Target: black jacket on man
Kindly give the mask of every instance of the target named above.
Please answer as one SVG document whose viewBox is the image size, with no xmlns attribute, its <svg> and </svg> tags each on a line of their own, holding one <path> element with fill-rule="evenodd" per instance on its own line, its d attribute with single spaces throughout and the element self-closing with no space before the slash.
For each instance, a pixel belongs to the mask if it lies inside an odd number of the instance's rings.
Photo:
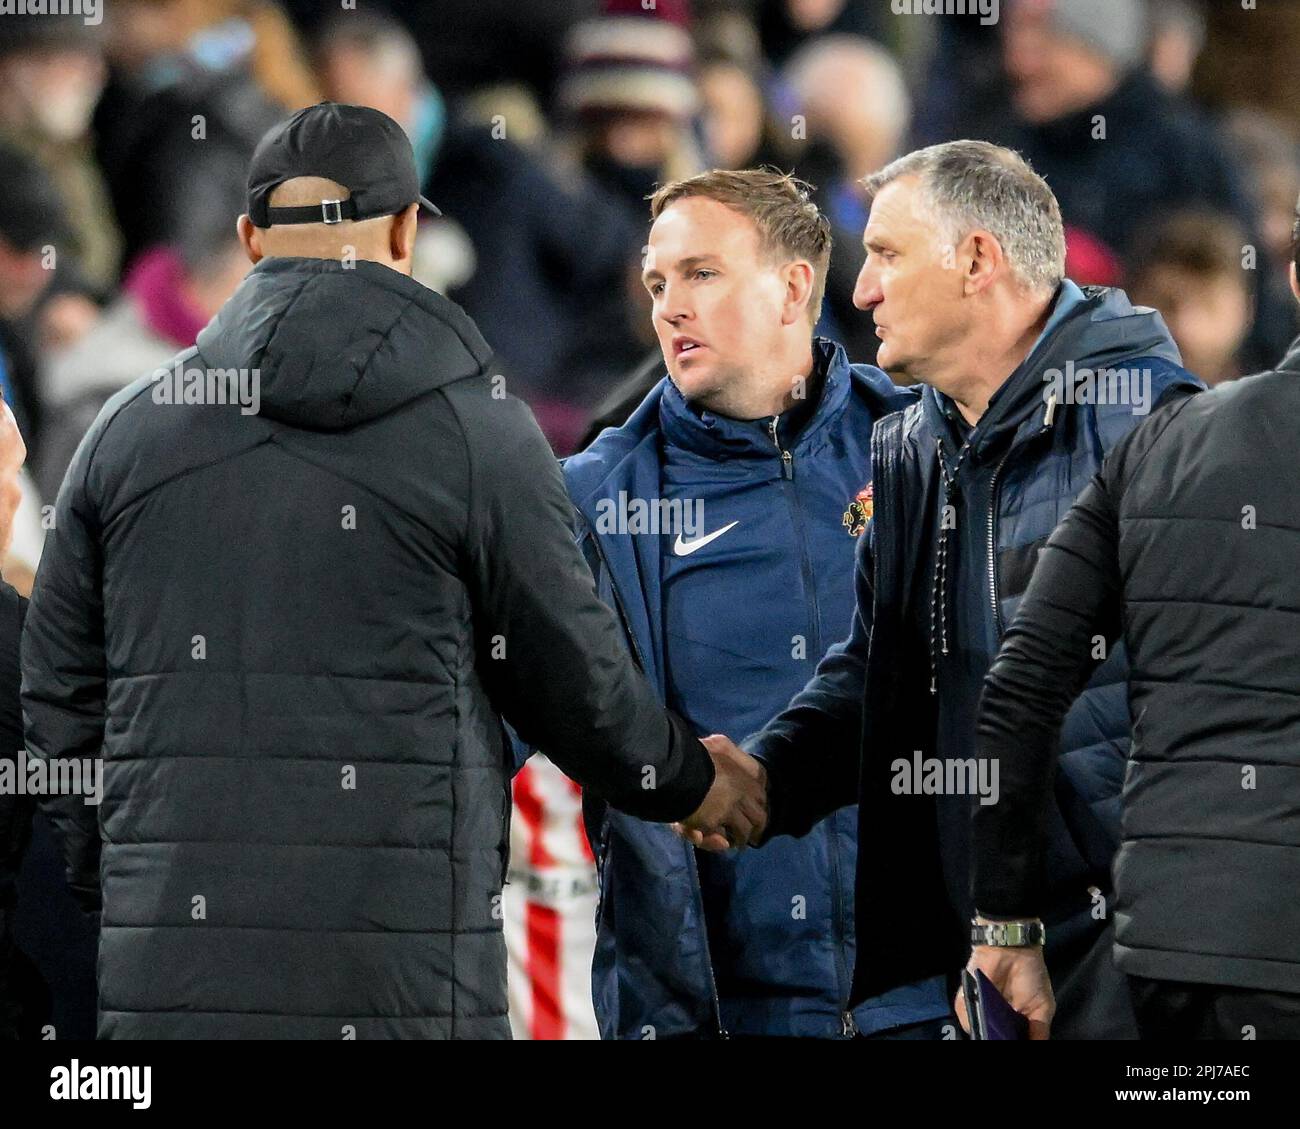
<svg viewBox="0 0 1300 1129">
<path fill-rule="evenodd" d="M 27 600 L 8 584 L 0 580 L 0 776 L 5 780 L 0 792 L 0 1039 L 91 1038 L 94 1032 L 94 971 L 96 938 L 92 924 L 79 912 L 64 883 L 58 849 L 47 821 L 39 814 L 24 762 L 19 655 Z"/>
<path fill-rule="evenodd" d="M 30 751 L 43 756 L 105 756 L 104 798 L 96 820 L 81 803 L 49 806 L 67 847 L 70 881 L 91 908 L 102 907 L 99 982 L 100 1037 L 508 1037 L 500 891 L 506 865 L 511 759 L 499 713 L 528 741 L 556 750 L 562 769 L 615 806 L 655 821 L 682 818 L 700 804 L 713 778 L 708 756 L 680 722 L 663 711 L 629 659 L 613 615 L 598 599 L 569 527 L 571 512 L 559 470 L 526 406 L 504 393 L 485 343 L 462 310 L 403 275 L 375 263 L 284 258 L 262 261 L 180 361 L 187 371 L 256 370 L 261 407 L 174 402 L 175 385 L 145 377 L 111 399 L 81 445 L 62 487 L 28 615 L 23 651 L 23 698 Z"/>
<path fill-rule="evenodd" d="M 810 820 L 855 799 L 859 806 L 855 1003 L 904 982 L 958 971 L 969 954 L 970 778 L 951 774 L 952 786 L 925 786 L 917 763 L 957 770 L 975 766 L 975 722 L 983 679 L 1022 597 L 1036 554 L 1113 446 L 1143 418 L 1131 396 L 1095 395 L 1087 377 L 1102 369 L 1137 381 L 1148 407 L 1203 386 L 1180 365 L 1176 348 L 1158 312 L 1132 305 L 1122 291 L 1077 287 L 1063 283 L 1042 336 L 963 438 L 954 403 L 931 387 L 923 388 L 913 406 L 878 421 L 872 432 L 872 521 L 858 544 L 856 609 L 850 636 L 827 651 L 804 690 L 744 745 L 767 762 L 771 803 L 768 834 L 805 834 Z M 1110 966 L 1108 872 L 1119 838 L 1117 798 L 1129 734 L 1123 653 L 1117 650 L 1058 729 L 1061 777 L 1049 823 L 1048 966 L 1060 985 L 1057 1032 L 1072 1039 L 1136 1035 L 1126 982 Z"/>
<path fill-rule="evenodd" d="M 1106 648 L 1123 633 L 1130 659 L 1129 702 L 1134 728 L 1122 799 L 1121 844 L 1115 863 L 1116 961 L 1122 971 L 1141 978 L 1300 994 L 1300 708 L 1297 578 L 1300 574 L 1300 500 L 1295 473 L 1300 405 L 1300 342 L 1274 372 L 1243 379 L 1162 409 L 1119 446 L 1049 541 L 997 660 L 987 677 L 980 718 L 981 755 L 1000 759 L 1002 802 L 978 810 L 974 823 L 974 897 L 981 911 L 1000 917 L 1034 913 L 1044 898 L 1039 847 L 1052 774 L 1054 727 Z"/>
</svg>

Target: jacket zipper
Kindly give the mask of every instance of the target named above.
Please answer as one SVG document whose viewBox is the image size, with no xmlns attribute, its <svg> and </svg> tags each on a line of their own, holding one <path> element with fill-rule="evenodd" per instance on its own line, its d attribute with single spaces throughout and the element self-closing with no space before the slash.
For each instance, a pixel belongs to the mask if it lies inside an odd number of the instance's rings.
<svg viewBox="0 0 1300 1129">
<path fill-rule="evenodd" d="M 793 480 L 793 465 L 792 454 L 781 446 L 777 432 L 779 416 L 773 416 L 769 422 L 769 431 L 774 444 L 782 460 L 782 477 L 786 480 Z"/>
<path fill-rule="evenodd" d="M 779 416 L 773 416 L 769 423 L 769 433 L 782 461 L 782 478 L 800 546 L 800 564 L 809 603 L 813 654 L 823 654 L 820 629 L 820 614 L 814 575 L 807 550 L 807 540 L 801 511 L 793 481 L 793 457 L 790 451 L 782 447 L 778 433 Z M 833 894 L 833 926 L 836 932 L 836 965 L 839 976 L 840 998 L 846 1001 L 840 1016 L 842 1037 L 850 1038 L 858 1033 L 856 1022 L 847 1005 L 847 992 L 844 987 L 849 978 L 843 955 L 844 920 L 841 881 L 841 865 L 838 830 L 834 825 L 832 816 L 832 823 L 828 830 L 828 846 L 831 858 L 834 879 Z"/>
<path fill-rule="evenodd" d="M 729 1034 L 722 1023 L 720 1001 L 713 970 L 697 855 L 695 849 L 683 841 L 680 846 L 689 853 L 693 883 L 693 892 L 701 926 L 705 969 L 717 1032 L 720 1039 L 729 1039 Z M 599 540 L 588 526 L 588 534 L 591 538 L 602 568 L 610 579 L 610 590 L 624 633 L 637 663 L 642 672 L 647 670 L 635 637 Z M 597 921 L 603 898 L 603 890 L 597 908 Z"/>
<path fill-rule="evenodd" d="M 997 488 L 999 476 L 1012 451 L 1009 447 L 996 467 L 990 481 L 990 497 L 988 517 L 988 569 L 989 589 L 995 634 L 995 640 L 1000 641 L 1003 635 L 1003 630 L 997 590 L 997 581 L 995 569 L 996 521 L 998 499 Z"/>
<path fill-rule="evenodd" d="M 990 498 L 988 524 L 988 572 L 991 603 L 996 642 L 1000 642 L 1004 634 L 997 591 L 997 584 L 995 568 L 995 549 L 998 477 L 1016 446 L 1014 438 L 993 472 L 990 482 Z M 1038 435 L 1052 428 L 1057 404 L 1057 394 L 1053 390 L 1047 404 Z"/>
<path fill-rule="evenodd" d="M 695 898 L 701 926 L 704 954 L 704 961 L 714 1013 L 715 1023 L 719 1039 L 729 1039 L 729 1033 L 722 1024 L 720 1002 L 712 965 L 712 959 L 709 945 L 708 928 L 699 873 L 697 852 L 693 847 L 683 842 L 682 846 L 688 851 L 691 859 Z"/>
<path fill-rule="evenodd" d="M 836 825 L 840 813 L 834 813 L 830 818 L 829 837 L 833 876 L 833 925 L 836 935 L 836 965 L 839 976 L 839 998 L 844 1001 L 841 1013 L 841 1037 L 850 1038 L 857 1033 L 856 1022 L 848 1005 L 848 990 L 849 974 L 844 957 L 843 945 L 845 932 L 843 906 L 841 861 L 839 847 L 839 831 Z"/>
<path fill-rule="evenodd" d="M 791 452 L 781 446 L 777 432 L 779 416 L 774 416 L 769 422 L 769 432 L 782 461 L 782 477 L 787 499 L 800 547 L 800 566 L 809 606 L 811 632 L 810 645 L 814 654 L 820 656 L 823 652 L 820 630 L 820 613 L 813 568 L 808 554 L 807 539 L 801 509 L 793 482 L 793 457 Z"/>
</svg>

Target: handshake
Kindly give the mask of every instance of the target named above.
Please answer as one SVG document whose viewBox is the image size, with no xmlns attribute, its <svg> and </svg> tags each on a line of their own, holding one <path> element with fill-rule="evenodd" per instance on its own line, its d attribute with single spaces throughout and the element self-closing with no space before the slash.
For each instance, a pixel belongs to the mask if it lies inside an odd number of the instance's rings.
<svg viewBox="0 0 1300 1129">
<path fill-rule="evenodd" d="M 762 763 L 744 752 L 726 736 L 716 734 L 700 739 L 714 762 L 716 773 L 714 782 L 700 807 L 690 817 L 672 826 L 675 831 L 698 848 L 714 851 L 757 845 L 763 839 L 768 817 L 767 773 Z"/>
</svg>

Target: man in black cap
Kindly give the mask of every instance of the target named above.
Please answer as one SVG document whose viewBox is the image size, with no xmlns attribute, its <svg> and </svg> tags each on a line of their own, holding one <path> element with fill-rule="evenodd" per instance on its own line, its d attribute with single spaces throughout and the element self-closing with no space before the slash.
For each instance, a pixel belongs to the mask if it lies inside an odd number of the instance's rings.
<svg viewBox="0 0 1300 1129">
<path fill-rule="evenodd" d="M 0 280 L 0 393 L 12 409 L 23 437 L 34 446 L 40 424 L 37 393 L 38 362 L 36 308 L 69 265 L 62 257 L 69 233 L 65 205 L 54 182 L 33 157 L 7 142 L 0 141 Z"/>
<path fill-rule="evenodd" d="M 558 469 L 525 405 L 505 394 L 487 346 L 462 310 L 409 278 L 419 197 L 410 145 L 394 121 L 371 109 L 325 103 L 302 111 L 262 140 L 253 159 L 241 236 L 256 267 L 191 349 L 111 399 L 81 445 L 64 482 L 28 617 L 23 652 L 26 739 L 34 756 L 104 757 L 103 802 L 97 810 L 67 799 L 47 805 L 66 840 L 71 884 L 102 917 L 99 971 L 100 1037 L 508 1037 L 500 891 L 506 864 L 511 760 L 500 714 L 529 742 L 562 751 L 562 768 L 613 805 L 650 820 L 690 819 L 744 841 L 762 817 L 761 784 L 738 759 L 710 756 L 680 720 L 663 711 L 637 671 L 569 533 L 570 509 Z"/>
</svg>

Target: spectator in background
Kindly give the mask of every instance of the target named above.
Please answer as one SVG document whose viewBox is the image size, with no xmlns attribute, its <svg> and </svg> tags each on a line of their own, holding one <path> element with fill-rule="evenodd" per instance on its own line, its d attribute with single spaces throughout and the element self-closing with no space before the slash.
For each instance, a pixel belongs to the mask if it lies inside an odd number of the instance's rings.
<svg viewBox="0 0 1300 1129">
<path fill-rule="evenodd" d="M 321 80 L 328 93 L 345 92 L 362 97 L 341 100 L 378 109 L 401 124 L 411 142 L 421 180 L 426 180 L 445 131 L 446 111 L 442 96 L 425 74 L 417 44 L 408 30 L 390 18 L 359 11 L 337 13 L 323 28 L 316 43 Z"/>
<path fill-rule="evenodd" d="M 249 0 L 120 0 L 107 23 L 113 72 L 95 117 L 99 157 L 125 241 L 125 263 L 145 248 L 177 238 L 190 193 L 206 184 L 240 183 L 254 146 L 268 129 L 292 110 L 320 99 L 317 86 L 302 62 L 291 31 L 273 4 Z"/>
<path fill-rule="evenodd" d="M 702 60 L 699 81 L 702 104 L 703 135 L 710 160 L 720 169 L 737 169 L 770 163 L 777 159 L 771 135 L 774 129 L 760 76 L 741 60 L 717 53 Z"/>
<path fill-rule="evenodd" d="M 920 145 L 939 143 L 957 137 L 978 137 L 986 124 L 1009 114 L 1007 77 L 1002 59 L 1002 42 L 999 25 L 982 23 L 977 11 L 963 16 L 954 16 L 928 22 L 937 23 L 930 57 L 919 68 L 922 76 L 916 91 L 917 104 L 911 143 Z"/>
<path fill-rule="evenodd" d="M 567 71 L 558 89 L 558 106 L 563 117 L 571 162 L 621 206 L 633 234 L 620 286 L 587 311 L 581 354 L 598 350 L 595 366 L 589 364 L 583 399 L 589 405 L 614 382 L 639 363 L 655 345 L 648 328 L 646 296 L 639 283 L 640 249 L 645 237 L 644 203 L 659 184 L 694 174 L 703 168 L 703 158 L 692 125 L 700 106 L 687 5 L 681 0 L 663 0 L 647 11 L 638 0 L 604 0 L 604 15 L 575 26 L 567 43 Z"/>
<path fill-rule="evenodd" d="M 1204 4 L 1196 0 L 1147 0 L 1150 14 L 1148 54 L 1148 65 L 1155 80 L 1171 95 L 1184 95 L 1188 93 L 1196 63 L 1205 45 L 1206 23 Z"/>
<path fill-rule="evenodd" d="M 1137 234 L 1157 216 L 1173 208 L 1197 205 L 1227 213 L 1252 232 L 1255 220 L 1248 196 L 1216 131 L 1186 105 L 1160 88 L 1144 68 L 1147 37 L 1145 6 L 1140 0 L 1009 0 L 1003 5 L 1002 28 L 1005 66 L 1012 86 L 1013 118 L 995 117 L 982 124 L 981 135 L 1021 151 L 1057 193 L 1067 228 L 1067 264 L 1079 282 L 1115 283 Z"/>
<path fill-rule="evenodd" d="M 1246 182 L 1254 197 L 1259 214 L 1258 226 L 1262 239 L 1262 249 L 1266 251 L 1279 275 L 1285 279 L 1292 257 L 1292 235 L 1296 201 L 1300 196 L 1300 151 L 1292 125 L 1280 118 L 1262 113 L 1257 109 L 1240 108 L 1227 114 L 1224 120 L 1224 130 L 1235 159 L 1240 163 Z M 1287 290 L 1288 303 L 1294 307 L 1296 303 Z"/>
<path fill-rule="evenodd" d="M 757 31 L 752 22 L 736 11 L 720 11 L 697 23 L 693 32 L 700 59 L 698 81 L 701 100 L 701 128 L 707 160 L 713 167 L 728 169 L 752 168 L 767 165 L 789 168 L 793 157 L 790 121 L 771 104 L 775 78 L 762 50 Z"/>
<path fill-rule="evenodd" d="M 507 0 L 384 0 L 382 7 L 411 32 L 421 52 L 423 68 L 453 102 L 484 86 L 523 83 L 542 101 L 548 101 L 561 63 L 565 36 L 576 21 L 598 14 L 600 0 L 547 0 L 531 3 Z M 284 6 L 311 36 L 343 5 L 315 0 L 286 0 Z M 375 10 L 370 0 L 344 8 L 353 14 Z"/>
<path fill-rule="evenodd" d="M 60 196 L 52 180 L 30 156 L 0 142 L 0 260 L 0 395 L 12 409 L 27 449 L 37 449 L 41 426 L 40 401 L 37 392 L 37 370 L 41 333 L 41 302 L 46 301 L 66 264 L 59 251 L 68 237 L 68 228 Z M 29 593 L 43 545 L 44 532 L 40 516 L 40 496 L 24 470 L 19 475 L 23 498 L 12 523 L 13 537 L 8 553 L 0 559 L 5 579 L 23 594 Z"/>
<path fill-rule="evenodd" d="M 429 180 L 447 133 L 447 110 L 439 90 L 425 75 L 418 47 L 408 29 L 388 17 L 355 10 L 338 13 L 323 25 L 314 47 L 321 77 L 329 99 L 378 109 L 400 123 L 411 141 L 421 182 L 430 192 Z M 421 223 L 418 230 L 412 276 L 425 285 L 443 294 L 468 280 L 475 270 L 474 248 L 460 224 L 447 218 Z"/>
<path fill-rule="evenodd" d="M 51 285 L 60 264 L 59 250 L 70 237 L 63 201 L 52 179 L 33 158 L 12 146 L 0 143 L 0 256 L 0 394 L 12 408 L 24 439 L 33 447 L 40 426 L 39 401 L 36 393 L 38 353 L 36 313 L 38 304 Z"/>
<path fill-rule="evenodd" d="M 832 224 L 834 247 L 826 291 L 826 311 L 821 331 L 842 342 L 853 361 L 867 363 L 874 359 L 879 341 L 870 322 L 853 309 L 853 292 L 866 255 L 860 237 L 866 225 L 870 206 L 861 180 L 891 162 L 907 135 L 911 118 L 911 102 L 901 70 L 891 54 L 875 43 L 856 36 L 834 35 L 813 40 L 792 57 L 783 72 L 796 108 L 806 119 L 806 140 L 796 153 L 795 165 L 801 177 L 817 187 L 819 203 Z"/>
<path fill-rule="evenodd" d="M 759 27 L 765 52 L 775 64 L 781 65 L 800 48 L 817 36 L 843 33 L 882 38 L 893 17 L 888 4 L 869 4 L 856 0 L 761 0 Z"/>
<path fill-rule="evenodd" d="M 22 319 L 22 343 L 9 342 L 23 399 L 17 406 L 27 442 L 36 451 L 41 404 L 32 395 L 32 375 L 43 351 L 74 342 L 96 321 L 101 303 L 117 283 L 122 241 L 109 200 L 108 189 L 95 160 L 90 121 L 106 77 L 100 30 L 79 17 L 50 15 L 37 19 L 0 19 L 0 143 L 30 159 L 47 175 L 56 192 L 63 224 L 53 254 L 43 257 L 45 285 Z"/>
<path fill-rule="evenodd" d="M 1249 277 L 1254 318 L 1239 352 L 1239 372 L 1266 370 L 1285 352 L 1300 329 L 1300 314 L 1285 282 L 1291 252 L 1290 227 L 1300 184 L 1295 137 L 1261 108 L 1229 110 L 1226 114 L 1211 111 L 1204 101 L 1193 101 L 1192 80 L 1207 39 L 1207 8 L 1203 0 L 1147 0 L 1150 22 L 1147 55 L 1151 74 L 1163 91 L 1174 97 L 1192 127 L 1220 141 L 1249 207 L 1247 212 L 1232 208 L 1236 221 L 1246 224 L 1249 244 L 1259 248 L 1259 262 Z M 1180 198 L 1170 198 L 1166 206 L 1172 210 L 1186 202 Z M 1239 58 L 1249 54 L 1240 42 L 1232 50 Z M 1226 210 L 1224 203 L 1203 202 L 1216 210 Z"/>
<path fill-rule="evenodd" d="M 76 258 L 80 271 L 95 290 L 106 293 L 116 281 L 122 242 L 109 206 L 107 189 L 94 158 L 89 124 L 107 75 L 98 30 L 79 17 L 48 17 L 37 19 L 0 19 L 0 137 L 31 155 L 49 174 L 66 204 L 71 237 L 67 249 Z"/>
<path fill-rule="evenodd" d="M 441 234 L 447 293 L 468 311 L 497 352 L 499 368 L 514 391 L 528 401 L 557 453 L 571 451 L 584 426 L 586 398 L 626 356 L 626 347 L 616 342 L 614 361 L 603 363 L 605 343 L 591 327 L 592 311 L 614 304 L 617 319 L 624 317 L 620 296 L 625 273 L 635 264 L 642 236 L 622 208 L 584 176 L 563 179 L 534 154 L 514 142 L 509 118 L 500 129 L 463 120 L 454 107 L 435 145 L 416 152 L 428 162 L 421 170 L 425 195 L 438 200 L 444 218 L 429 226 Z M 419 107 L 419 91 L 428 83 L 423 71 L 407 64 L 415 47 L 411 33 L 395 21 L 351 13 L 328 25 L 319 44 L 322 72 L 330 98 L 351 104 Z"/>
<path fill-rule="evenodd" d="M 187 348 L 235 290 L 249 266 L 234 225 L 242 206 L 237 189 L 225 208 L 194 210 L 174 243 L 153 248 L 138 256 L 123 284 L 122 291 L 91 330 L 71 348 L 50 355 L 40 384 L 46 419 L 40 458 L 34 469 L 43 496 L 54 499 L 78 444 L 106 401 L 119 390 L 168 362 L 178 351 Z"/>
<path fill-rule="evenodd" d="M 1145 236 L 1136 252 L 1128 290 L 1134 303 L 1159 309 L 1178 347 L 1185 366 L 1210 386 L 1242 376 L 1238 353 L 1251 326 L 1253 315 L 1253 285 L 1242 261 L 1247 252 L 1245 233 L 1230 217 L 1203 211 L 1181 211 L 1162 220 Z"/>
<path fill-rule="evenodd" d="M 620 199 L 639 223 L 643 219 L 645 201 L 659 183 L 700 172 L 702 160 L 689 126 L 701 100 L 694 76 L 695 59 L 686 6 L 681 0 L 666 0 L 647 11 L 638 0 L 605 0 L 605 15 L 576 25 L 568 41 L 567 72 L 558 91 L 559 106 L 569 121 L 578 159 L 595 179 Z"/>
<path fill-rule="evenodd" d="M 1255 324 L 1242 352 L 1243 371 L 1262 371 L 1272 367 L 1277 357 L 1288 352 L 1291 341 L 1300 333 L 1300 311 L 1285 281 L 1293 255 L 1292 228 L 1296 200 L 1300 197 L 1300 154 L 1292 128 L 1283 120 L 1256 109 L 1240 108 L 1226 114 L 1223 124 L 1226 138 L 1257 208 L 1260 239 L 1257 272 L 1257 307 Z"/>
<path fill-rule="evenodd" d="M 573 124 L 572 136 L 580 165 L 619 200 L 641 244 L 644 238 L 644 202 L 661 183 L 683 179 L 700 170 L 707 157 L 698 151 L 689 122 L 702 111 L 705 143 L 714 138 L 733 157 L 762 137 L 751 87 L 763 63 L 753 38 L 713 19 L 700 28 L 711 66 L 697 73 L 686 2 L 673 0 L 649 12 L 633 0 L 605 0 L 606 15 L 576 27 L 569 40 L 569 70 L 559 89 L 560 104 Z M 618 363 L 607 364 L 594 387 L 592 421 L 579 445 L 579 450 L 605 426 L 619 426 L 662 376 L 662 357 L 650 330 L 650 307 L 640 281 L 640 265 L 632 262 L 624 277 L 625 289 L 615 308 L 608 304 L 598 317 L 602 334 L 617 342 Z M 727 104 L 738 93 L 743 106 Z M 701 83 L 706 76 L 711 84 L 706 92 Z"/>
</svg>

